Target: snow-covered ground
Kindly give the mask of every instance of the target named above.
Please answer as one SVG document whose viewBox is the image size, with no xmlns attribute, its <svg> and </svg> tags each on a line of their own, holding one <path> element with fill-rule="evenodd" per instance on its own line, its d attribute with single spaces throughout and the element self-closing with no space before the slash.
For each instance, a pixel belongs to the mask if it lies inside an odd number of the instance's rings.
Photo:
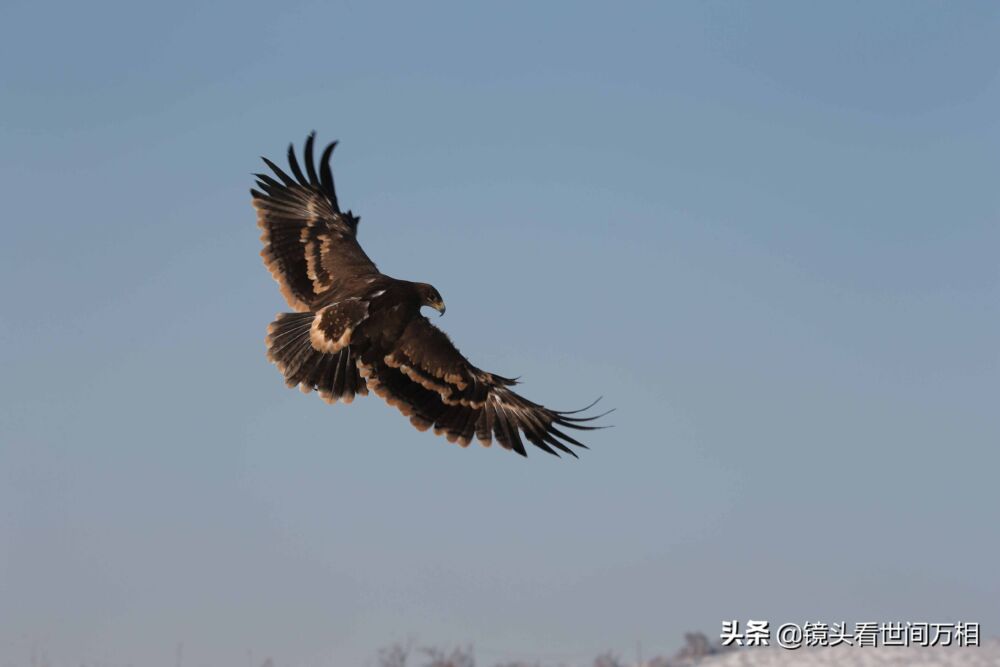
<svg viewBox="0 0 1000 667">
<path fill-rule="evenodd" d="M 847 647 L 789 650 L 778 648 L 746 648 L 699 662 L 699 667 L 920 667 L 1000 667 L 1000 640 L 988 640 L 978 647 L 919 648 L 887 647 L 872 648 Z"/>
</svg>

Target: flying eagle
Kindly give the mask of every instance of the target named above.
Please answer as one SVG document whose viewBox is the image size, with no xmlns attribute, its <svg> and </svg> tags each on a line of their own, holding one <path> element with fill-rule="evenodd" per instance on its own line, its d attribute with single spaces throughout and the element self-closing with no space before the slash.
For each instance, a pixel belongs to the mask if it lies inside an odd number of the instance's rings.
<svg viewBox="0 0 1000 667">
<path fill-rule="evenodd" d="M 519 431 L 532 445 L 557 456 L 559 451 L 577 456 L 567 445 L 586 447 L 561 429 L 591 430 L 599 427 L 585 424 L 601 416 L 576 416 L 593 405 L 570 413 L 549 409 L 525 399 L 511 389 L 516 380 L 486 372 L 469 363 L 446 335 L 419 312 L 425 305 L 444 314 L 445 304 L 437 289 L 429 284 L 399 280 L 380 273 L 356 239 L 359 217 L 339 208 L 329 161 L 337 142 L 327 145 L 319 160 L 319 172 L 314 164 L 314 132 L 304 142 L 304 172 L 291 145 L 287 151 L 291 176 L 267 158 L 262 158 L 275 175 L 256 174 L 258 188 L 251 191 L 264 246 L 260 254 L 294 313 L 281 313 L 269 327 L 266 342 L 268 359 L 278 367 L 290 388 L 297 385 L 305 392 L 316 390 L 325 401 L 350 403 L 357 394 L 366 395 L 370 389 L 401 411 L 419 431 L 434 427 L 435 432 L 466 447 L 474 436 L 486 447 L 496 438 L 503 447 L 527 456 Z"/>
</svg>

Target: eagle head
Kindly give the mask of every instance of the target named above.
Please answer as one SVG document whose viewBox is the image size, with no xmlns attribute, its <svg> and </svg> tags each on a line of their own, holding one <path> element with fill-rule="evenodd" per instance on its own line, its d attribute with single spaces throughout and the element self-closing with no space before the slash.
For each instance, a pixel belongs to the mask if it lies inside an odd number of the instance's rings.
<svg viewBox="0 0 1000 667">
<path fill-rule="evenodd" d="M 446 309 L 443 299 L 437 289 L 431 285 L 426 283 L 417 283 L 416 287 L 420 298 L 421 306 L 426 306 L 435 309 L 443 316 Z"/>
</svg>

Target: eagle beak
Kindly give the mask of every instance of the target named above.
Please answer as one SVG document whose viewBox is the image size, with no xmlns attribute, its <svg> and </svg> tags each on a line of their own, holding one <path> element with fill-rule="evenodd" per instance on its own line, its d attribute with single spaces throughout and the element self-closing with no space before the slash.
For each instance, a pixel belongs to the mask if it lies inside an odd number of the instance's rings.
<svg viewBox="0 0 1000 667">
<path fill-rule="evenodd" d="M 440 317 L 441 316 L 445 315 L 446 307 L 443 301 L 437 301 L 431 306 L 440 313 Z"/>
</svg>

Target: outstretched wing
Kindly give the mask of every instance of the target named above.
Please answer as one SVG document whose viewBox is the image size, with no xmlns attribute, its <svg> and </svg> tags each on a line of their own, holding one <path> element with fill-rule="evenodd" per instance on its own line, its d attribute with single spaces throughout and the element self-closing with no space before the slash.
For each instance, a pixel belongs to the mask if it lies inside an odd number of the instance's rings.
<svg viewBox="0 0 1000 667">
<path fill-rule="evenodd" d="M 314 132 L 307 137 L 304 152 L 306 173 L 301 170 L 292 145 L 287 150 L 292 177 L 266 158 L 262 158 L 275 175 L 257 174 L 257 189 L 251 190 L 264 245 L 261 256 L 291 307 L 299 311 L 308 311 L 320 295 L 347 284 L 359 276 L 378 273 L 377 268 L 357 242 L 356 235 L 359 219 L 350 212 L 342 213 L 339 208 L 329 161 L 337 142 L 329 144 L 320 157 L 318 175 L 313 160 Z"/>
<path fill-rule="evenodd" d="M 484 446 L 490 446 L 494 437 L 504 447 L 527 456 L 520 433 L 532 444 L 549 453 L 557 455 L 559 451 L 577 456 L 568 445 L 587 447 L 560 429 L 592 430 L 599 427 L 584 424 L 604 415 L 580 417 L 574 415 L 583 411 L 566 412 L 551 410 L 524 398 L 509 388 L 517 381 L 483 371 L 470 364 L 442 331 L 421 316 L 413 319 L 388 355 L 369 351 L 358 363 L 361 375 L 366 377 L 369 388 L 410 418 L 412 424 L 422 431 L 433 426 L 436 434 L 445 434 L 450 441 L 467 446 L 474 435 Z"/>
</svg>

